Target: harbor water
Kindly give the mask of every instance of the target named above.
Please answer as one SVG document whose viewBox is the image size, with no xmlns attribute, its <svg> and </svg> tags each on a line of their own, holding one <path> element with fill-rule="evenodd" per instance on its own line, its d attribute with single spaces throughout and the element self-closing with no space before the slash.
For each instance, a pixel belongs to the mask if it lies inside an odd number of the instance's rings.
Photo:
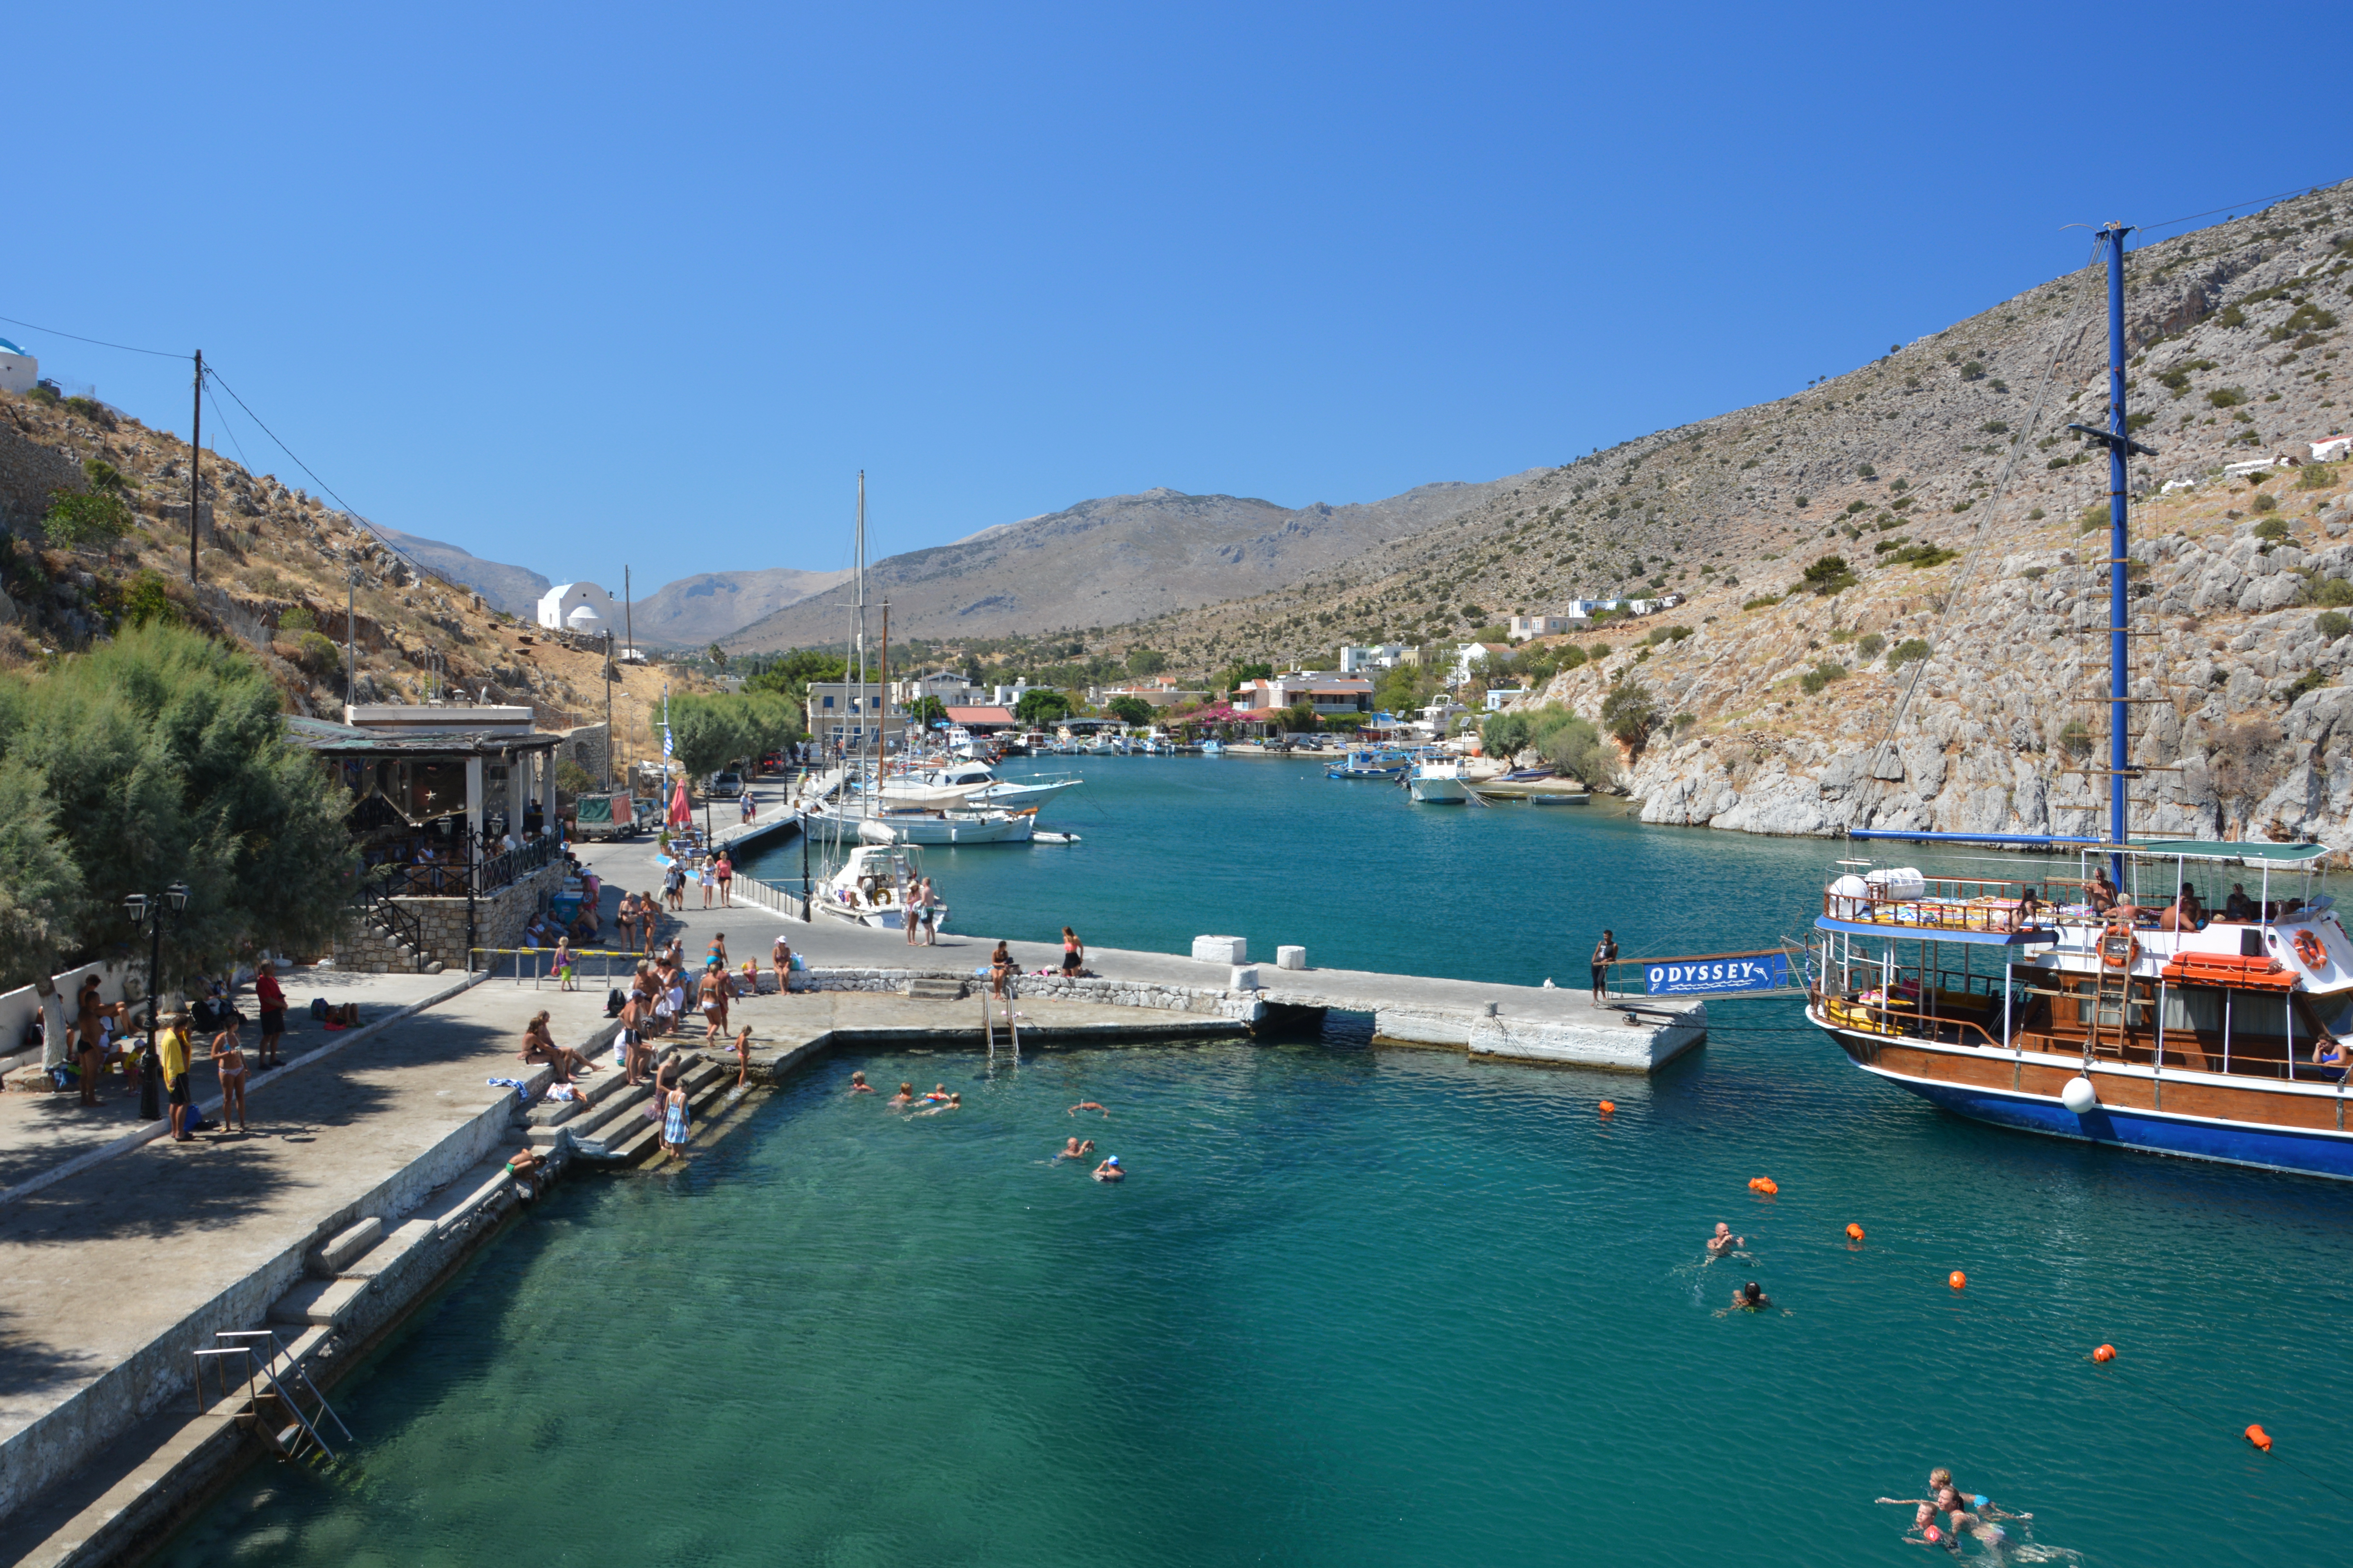
<svg viewBox="0 0 2353 1568">
<path fill-rule="evenodd" d="M 992 1073 L 970 1053 L 892 1052 L 836 1058 L 792 1082 L 682 1173 L 571 1182 L 488 1249 L 337 1392 L 360 1442 L 338 1468 L 258 1466 L 165 1548 L 172 1564 L 716 1563 L 969 1564 L 1916 1563 L 1903 1532 L 1932 1465 L 2032 1520 L 2010 1542 L 2012 1561 L 2276 1564 L 2342 1561 L 2353 1517 L 2340 1477 L 2353 1391 L 2341 1341 L 2353 1194 L 2337 1184 L 2034 1140 L 1947 1117 L 1858 1073 L 1786 1003 L 1717 1006 L 1707 1047 L 1649 1079 L 1372 1047 L 1359 1020 L 1335 1019 L 1321 1040 L 1052 1050 Z M 1085 844 L 932 856 L 968 931 L 1029 936 L 1070 921 L 1100 944 L 1176 950 L 1201 930 L 1307 943 L 1317 962 L 1573 985 L 1600 923 L 1632 954 L 1736 949 L 1805 926 L 1831 847 L 1640 827 L 1607 807 L 1435 811 L 1278 763 L 1110 758 L 1085 766 L 1102 816 L 1052 808 Z M 857 1067 L 876 1082 L 960 1089 L 964 1110 L 912 1120 L 842 1088 Z M 1049 1156 L 1073 1132 L 1122 1157 L 1133 1175 L 1110 1187 Z M 1739 1257 L 1706 1264 L 1702 1241 L 1719 1218 L 1747 1238 Z M 1753 1278 L 1773 1309 L 1727 1313 L 1733 1286 Z M 2267 1456 L 2240 1436 L 2255 1421 L 2277 1440 Z"/>
</svg>

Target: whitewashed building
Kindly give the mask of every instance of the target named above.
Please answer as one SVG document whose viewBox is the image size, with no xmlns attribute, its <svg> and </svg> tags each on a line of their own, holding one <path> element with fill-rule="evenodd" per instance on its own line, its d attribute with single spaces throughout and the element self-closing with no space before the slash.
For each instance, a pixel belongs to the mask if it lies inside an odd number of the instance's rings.
<svg viewBox="0 0 2353 1568">
<path fill-rule="evenodd" d="M 540 599 L 536 616 L 539 626 L 551 629 L 566 629 L 592 635 L 620 631 L 622 616 L 618 605 L 605 590 L 591 582 L 575 582 L 554 585 Z"/>
<path fill-rule="evenodd" d="M 38 380 L 38 369 L 37 358 L 9 340 L 0 339 L 0 390 L 20 395 L 31 392 Z"/>
<path fill-rule="evenodd" d="M 1394 668 L 1404 659 L 1408 650 L 1404 645 L 1391 643 L 1366 647 L 1345 646 L 1339 649 L 1339 672 L 1345 675 L 1352 675 L 1373 669 L 1385 670 Z"/>
</svg>

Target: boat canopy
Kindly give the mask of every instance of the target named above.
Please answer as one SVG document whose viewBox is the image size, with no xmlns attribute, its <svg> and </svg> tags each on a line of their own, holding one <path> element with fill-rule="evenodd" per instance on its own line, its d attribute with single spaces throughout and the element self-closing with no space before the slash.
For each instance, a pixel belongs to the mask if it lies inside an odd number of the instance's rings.
<svg viewBox="0 0 2353 1568">
<path fill-rule="evenodd" d="M 2030 928 L 2013 931 L 1978 930 L 1927 924 L 1883 923 L 1841 921 L 1826 915 L 1818 917 L 1813 924 L 1820 930 L 1877 938 L 2020 947 L 2057 944 L 2060 933 L 2047 929 Z"/>
<path fill-rule="evenodd" d="M 2318 843 L 2278 843 L 2264 841 L 2218 841 L 2186 839 L 2134 839 L 2120 847 L 2134 854 L 2164 858 L 2178 858 L 2216 861 L 2243 861 L 2294 865 L 2310 864 L 2333 852 L 2330 847 Z"/>
</svg>

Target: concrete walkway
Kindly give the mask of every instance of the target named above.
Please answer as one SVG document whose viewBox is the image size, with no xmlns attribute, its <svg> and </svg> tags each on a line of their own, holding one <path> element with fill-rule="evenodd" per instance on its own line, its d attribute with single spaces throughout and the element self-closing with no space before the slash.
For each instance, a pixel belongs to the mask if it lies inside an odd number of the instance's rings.
<svg viewBox="0 0 2353 1568">
<path fill-rule="evenodd" d="M 1533 1022 L 1584 1025 L 1597 1018 L 1580 973 L 1570 985 L 1556 989 L 1333 969 L 1277 970 L 1271 952 L 1253 953 L 1261 986 L 1274 1004 L 1366 1012 L 1392 1009 L 1482 1016 L 1491 1002 L 1501 1017 Z M 997 936 L 1016 933 L 940 934 L 936 948 L 911 947 L 898 932 L 874 931 L 821 913 L 806 923 L 739 900 L 733 909 L 702 910 L 698 888 L 689 885 L 685 911 L 669 918 L 684 935 L 690 962 L 700 962 L 713 932 L 725 932 L 731 959 L 756 958 L 764 967 L 779 928 L 813 965 L 912 967 L 963 974 L 986 965 Z M 1106 978 L 1199 989 L 1224 989 L 1230 982 L 1230 967 L 1175 954 L 1089 947 L 1088 967 Z M 650 837 L 596 845 L 581 855 L 607 882 L 603 914 L 608 924 L 617 910 L 621 888 L 640 890 L 660 887 L 655 840 Z M 1009 949 L 1027 973 L 1059 966 L 1062 953 L 1058 941 L 1008 941 Z M 782 781 L 762 780 L 752 786 L 764 825 L 782 816 Z M 1039 926 L 1053 931 L 1051 917 L 1040 917 Z M 1007 854 L 1041 852 L 1008 847 Z"/>
<path fill-rule="evenodd" d="M 139 1096 L 126 1092 L 121 1077 L 110 1074 L 97 1107 L 82 1105 L 77 1092 L 44 1093 L 12 1092 L 0 1096 L 0 1205 L 24 1184 L 65 1163 L 109 1145 L 152 1125 L 139 1117 Z M 448 988 L 462 975 L 356 974 L 345 972 L 301 970 L 282 978 L 290 1005 L 281 1054 L 289 1062 L 339 1037 L 311 1018 L 307 1007 L 313 997 L 323 997 L 332 1005 L 359 1004 L 363 1026 Z M 208 1066 L 207 1043 L 199 1037 L 192 1078 L 199 1101 L 216 1096 L 216 1077 Z M 248 1060 L 257 1060 L 258 1025 L 249 1021 L 243 1037 Z M 249 985 L 241 992 L 236 1005 L 251 1021 L 258 1016 Z"/>
</svg>

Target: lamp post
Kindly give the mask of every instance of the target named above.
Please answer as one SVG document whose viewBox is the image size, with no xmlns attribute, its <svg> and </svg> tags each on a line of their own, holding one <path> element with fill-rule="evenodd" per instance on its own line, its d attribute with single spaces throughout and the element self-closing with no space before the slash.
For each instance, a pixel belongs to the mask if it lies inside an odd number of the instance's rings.
<svg viewBox="0 0 2353 1568">
<path fill-rule="evenodd" d="M 160 942 L 164 917 L 184 912 L 191 892 L 185 883 L 174 881 L 158 894 L 132 893 L 124 902 L 134 927 L 144 923 L 151 936 L 151 958 L 148 980 L 145 1043 L 141 1064 L 141 1118 L 150 1122 L 162 1117 L 160 1061 L 155 1040 L 160 1007 Z"/>
</svg>

